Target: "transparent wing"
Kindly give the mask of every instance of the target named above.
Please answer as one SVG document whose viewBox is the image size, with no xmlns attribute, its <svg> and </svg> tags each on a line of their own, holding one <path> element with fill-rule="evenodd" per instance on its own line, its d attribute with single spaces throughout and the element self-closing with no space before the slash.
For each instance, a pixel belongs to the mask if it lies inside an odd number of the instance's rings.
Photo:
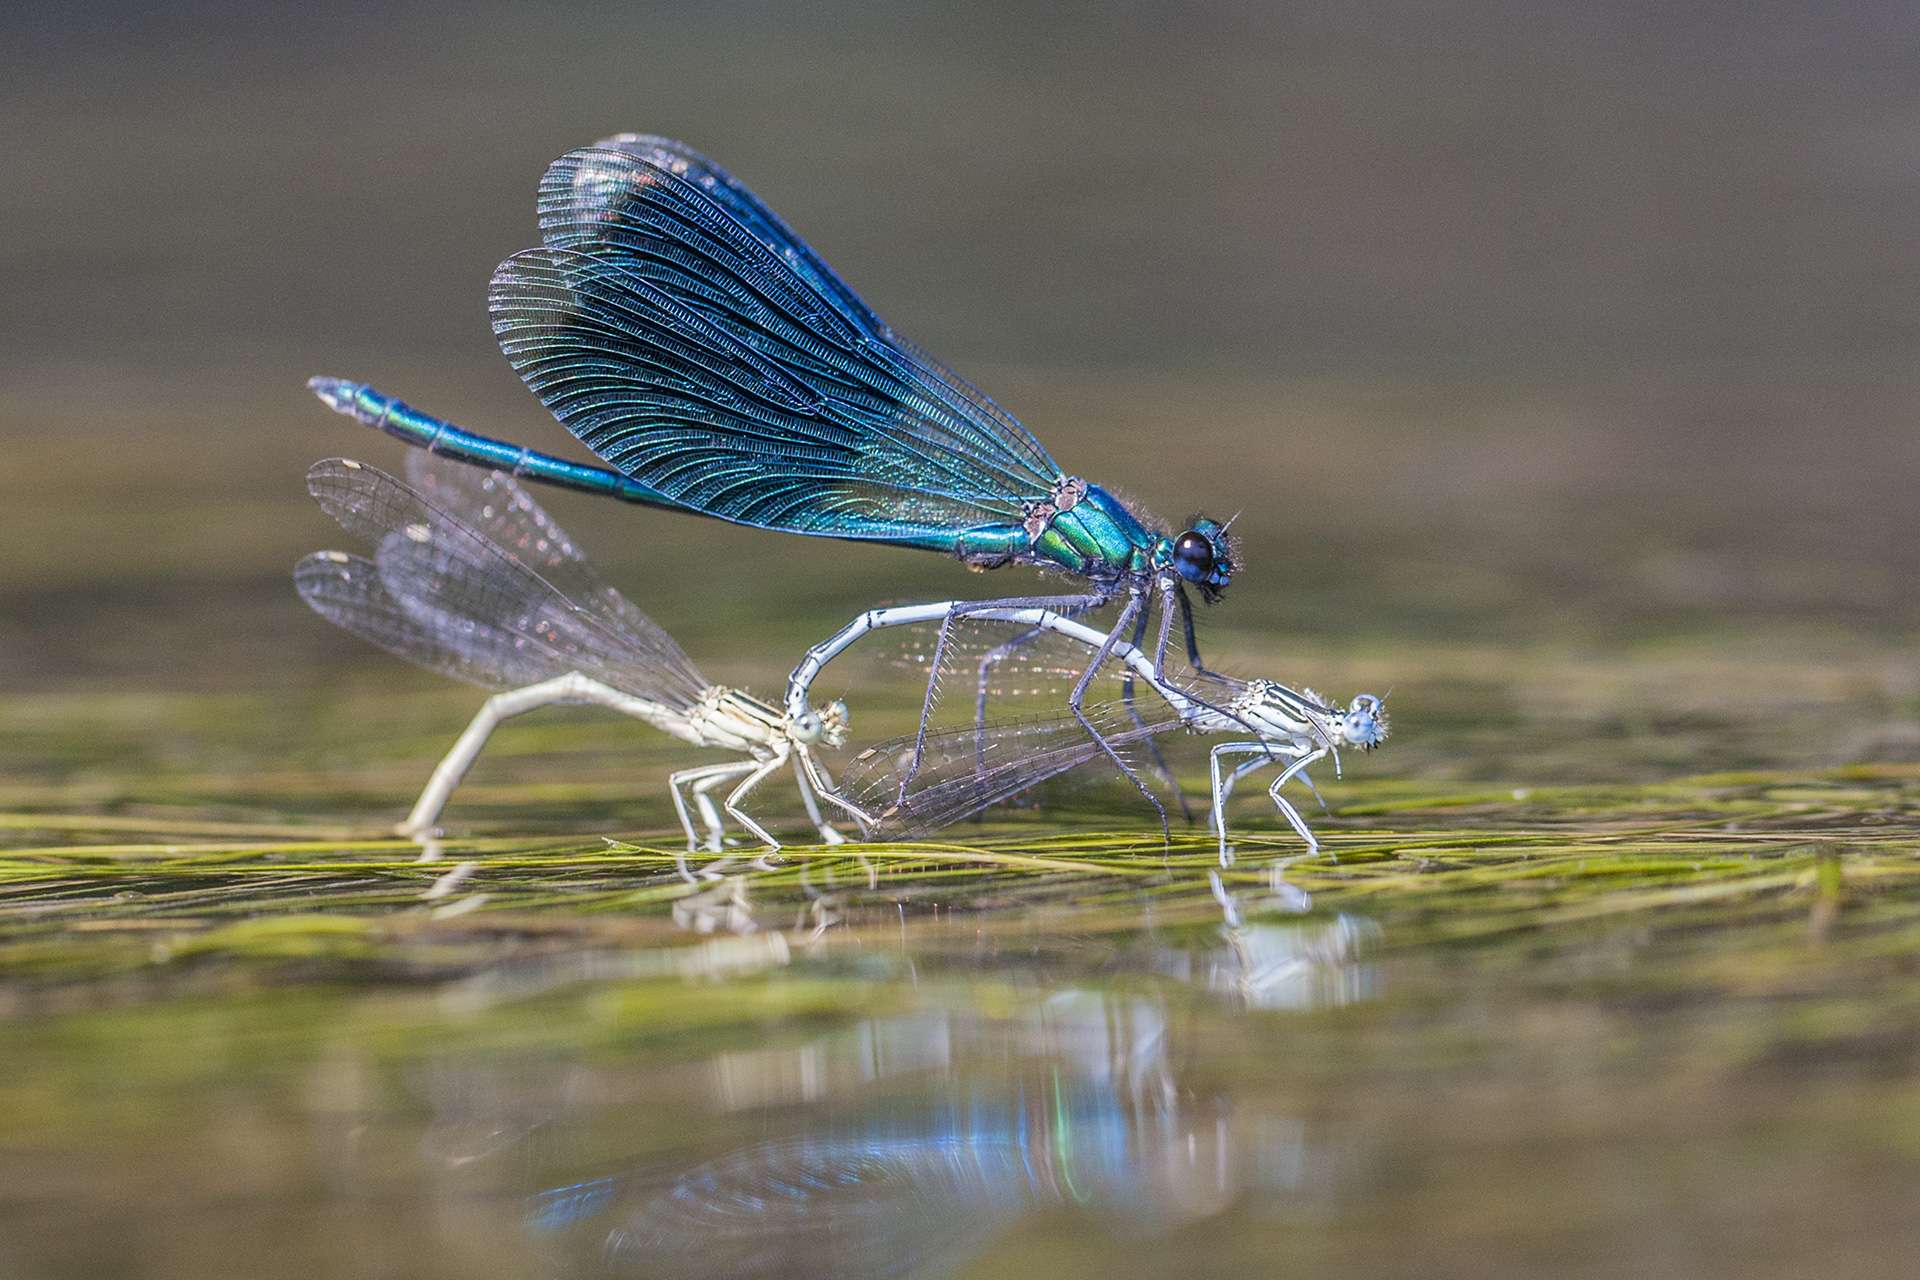
<svg viewBox="0 0 1920 1280">
<path fill-rule="evenodd" d="M 667 635 L 614 592 L 615 606 L 602 593 L 596 605 L 571 598 L 509 549 L 419 491 L 377 469 L 336 458 L 315 464 L 308 472 L 308 491 L 343 527 L 376 545 L 374 560 L 384 592 L 446 646 L 463 651 L 477 644 L 490 654 L 497 636 L 507 636 L 524 649 L 541 679 L 575 670 L 628 693 L 672 706 L 691 706 L 708 683 Z M 503 506 L 481 519 L 516 537 L 535 534 L 546 515 L 529 502 L 526 507 Z M 537 550 L 542 539 L 534 535 L 528 544 Z"/>
<path fill-rule="evenodd" d="M 326 620 L 390 653 L 452 678 L 492 689 L 516 688 L 562 675 L 569 669 L 541 646 L 528 644 L 523 636 L 471 620 L 406 606 L 386 589 L 378 566 L 370 559 L 327 550 L 305 557 L 294 569 L 295 586 L 305 602 Z"/>
<path fill-rule="evenodd" d="M 533 391 L 580 440 L 607 462 L 693 509 L 742 523 L 799 532 L 949 548 L 959 530 L 1018 521 L 1028 503 L 1045 499 L 1061 472 L 1032 435 L 985 397 L 901 341 L 759 201 L 715 166 L 675 143 L 630 139 L 570 153 L 551 166 L 540 187 L 543 247 L 510 257 L 495 273 L 489 304 L 502 349 Z"/>
<path fill-rule="evenodd" d="M 970 722 L 982 714 L 980 699 L 984 692 L 995 717 L 1057 714 L 1094 656 L 1092 648 L 1056 633 L 975 617 L 953 619 L 934 686 L 935 724 Z M 938 646 L 939 627 L 931 625 L 899 628 L 875 646 L 887 666 L 917 671 L 924 680 Z M 1126 667 L 1112 660 L 1101 667 L 1088 689 L 1087 700 L 1095 703 L 1120 699 Z M 1156 697 L 1144 683 L 1135 682 L 1136 697 Z M 1091 624 L 1104 631 L 1097 617 Z"/>
<path fill-rule="evenodd" d="M 699 673 L 671 636 L 603 579 L 574 541 L 515 479 L 503 473 L 445 459 L 426 450 L 406 451 L 407 481 L 433 505 L 468 525 L 473 531 L 531 569 L 562 597 L 595 615 L 639 649 L 645 649 L 654 665 L 684 671 L 690 679 L 700 680 Z"/>
<path fill-rule="evenodd" d="M 919 767 L 901 800 L 899 784 L 912 759 L 916 739 L 908 734 L 860 752 L 837 773 L 841 794 L 878 820 L 870 834 L 878 839 L 907 839 L 929 834 L 992 806 L 1014 799 L 1040 784 L 1096 761 L 1112 767 L 1099 747 L 1070 713 L 1002 720 L 929 733 Z M 1129 750 L 1182 726 L 1179 717 L 1159 699 L 1143 699 L 1136 705 L 1142 720 L 1137 725 L 1121 704 L 1110 704 L 1088 709 L 1089 720 L 1132 766 Z"/>
</svg>

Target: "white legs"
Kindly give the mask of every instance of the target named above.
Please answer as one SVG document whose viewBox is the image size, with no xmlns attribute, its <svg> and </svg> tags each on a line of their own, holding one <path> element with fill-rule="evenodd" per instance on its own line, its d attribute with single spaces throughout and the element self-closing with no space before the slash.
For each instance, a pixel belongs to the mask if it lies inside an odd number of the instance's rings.
<svg viewBox="0 0 1920 1280">
<path fill-rule="evenodd" d="M 758 761 L 749 759 L 695 767 L 670 773 L 668 781 L 670 795 L 687 839 L 687 849 L 692 852 L 702 846 L 690 821 L 682 789 L 691 783 L 694 800 L 707 834 L 704 846 L 708 851 L 719 852 L 722 846 L 723 825 L 708 792 L 716 784 L 752 771 L 757 767 Z"/>
<path fill-rule="evenodd" d="M 796 778 L 796 785 L 809 818 L 814 825 L 824 844 L 831 845 L 846 843 L 848 839 L 825 820 L 822 815 L 804 756 L 796 755 L 793 761 Z M 826 784 L 824 789 L 830 796 L 833 792 L 831 779 L 825 777 L 824 770 L 819 770 Z"/>
<path fill-rule="evenodd" d="M 564 676 L 489 697 L 432 774 L 406 819 L 395 828 L 402 835 L 422 840 L 434 836 L 439 819 L 450 798 L 501 722 L 536 709 L 562 703 L 600 705 L 674 732 L 687 718 L 674 709 L 628 695 L 576 672 Z M 755 749 L 751 757 L 679 770 L 668 776 L 669 793 L 689 851 L 703 847 L 716 852 L 722 849 L 724 830 L 720 806 L 757 839 L 776 849 L 780 843 L 740 807 L 747 794 L 790 759 L 791 747 L 779 741 L 767 749 Z M 794 762 L 801 799 L 810 820 L 826 844 L 844 843 L 846 838 L 823 819 L 815 793 L 815 782 L 796 756 Z M 738 779 L 737 784 L 718 808 L 709 792 L 720 784 Z M 701 829 L 693 822 L 697 812 Z"/>
<path fill-rule="evenodd" d="M 1222 866 L 1232 865 L 1233 855 L 1228 839 L 1225 806 L 1234 784 L 1239 778 L 1277 758 L 1295 757 L 1269 788 L 1270 797 L 1283 816 L 1307 845 L 1310 854 L 1318 852 L 1319 843 L 1296 808 L 1280 793 L 1286 783 L 1298 776 L 1312 786 L 1304 770 L 1329 754 L 1324 747 L 1304 752 L 1285 743 L 1266 743 L 1254 741 L 1236 741 L 1216 745 L 1209 754 L 1213 797 L 1212 824 L 1218 836 L 1219 859 Z M 1237 765 L 1230 774 L 1223 777 L 1221 760 L 1228 755 L 1254 755 L 1255 759 Z"/>
<path fill-rule="evenodd" d="M 574 672 L 561 677 L 491 696 L 434 771 L 407 818 L 397 828 L 400 835 L 415 836 L 430 835 L 449 798 L 501 721 L 539 708 L 560 703 L 590 703 L 604 706 L 656 724 L 673 714 L 668 708 L 621 692 Z"/>
<path fill-rule="evenodd" d="M 827 775 L 825 770 L 813 757 L 806 745 L 796 747 L 796 760 L 810 786 L 818 796 L 846 813 L 864 832 L 876 825 L 876 818 L 842 796 Z"/>
</svg>

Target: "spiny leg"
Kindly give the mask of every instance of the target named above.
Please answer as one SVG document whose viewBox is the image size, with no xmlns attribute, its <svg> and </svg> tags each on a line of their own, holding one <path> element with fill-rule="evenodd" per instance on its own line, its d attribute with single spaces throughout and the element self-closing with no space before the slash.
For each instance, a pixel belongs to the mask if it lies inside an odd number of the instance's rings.
<svg viewBox="0 0 1920 1280">
<path fill-rule="evenodd" d="M 1268 762 L 1270 749 L 1267 743 L 1255 741 L 1235 741 L 1218 744 L 1210 751 L 1210 769 L 1212 785 L 1212 821 L 1218 837 L 1218 855 L 1221 866 L 1232 865 L 1232 851 L 1228 844 L 1225 805 L 1234 779 L 1251 770 Z M 1221 769 L 1223 756 L 1255 753 L 1262 758 L 1235 768 L 1230 779 L 1223 781 Z"/>
<path fill-rule="evenodd" d="M 863 836 L 868 835 L 877 824 L 876 818 L 846 799 L 832 782 L 824 767 L 814 760 L 811 752 L 804 745 L 795 749 L 795 756 L 801 761 L 817 796 L 847 813 L 860 828 Z"/>
<path fill-rule="evenodd" d="M 712 788 L 720 783 L 750 771 L 756 763 L 751 759 L 726 762 L 719 765 L 704 766 L 685 771 L 693 785 L 689 789 L 708 834 L 706 849 L 711 852 L 723 852 L 725 831 L 724 824 L 709 794 Z"/>
<path fill-rule="evenodd" d="M 1187 795 L 1168 765 L 1156 739 L 1149 735 L 1142 734 L 1142 739 L 1155 770 L 1170 788 L 1179 805 L 1185 822 L 1191 826 L 1193 814 Z M 1137 708 L 1135 699 L 1136 677 L 1131 664 L 1123 664 L 1121 702 L 1134 728 L 1144 730 L 1146 725 Z M 1150 611 L 1143 609 L 1136 621 L 1129 643 L 1138 650 L 1150 620 Z M 1167 627 L 1163 621 L 1160 645 L 1165 648 Z"/>
<path fill-rule="evenodd" d="M 1320 748 L 1305 755 L 1287 767 L 1269 787 L 1269 795 L 1284 816 L 1309 847 L 1309 854 L 1318 854 L 1319 843 L 1293 805 L 1281 794 L 1281 790 L 1288 781 L 1327 754 L 1326 748 Z"/>
<path fill-rule="evenodd" d="M 796 753 L 796 766 L 802 778 L 802 798 L 808 798 L 816 791 L 829 799 L 836 798 L 837 790 L 829 772 L 801 748 Z M 877 874 L 873 863 L 863 854 L 855 854 L 856 861 L 864 871 L 870 888 L 877 888 Z M 829 845 L 848 843 L 847 838 L 823 821 L 820 825 L 823 842 Z M 809 813 L 817 813 L 816 809 L 809 805 Z"/>
<path fill-rule="evenodd" d="M 799 755 L 795 755 L 792 761 L 798 790 L 807 814 L 824 844 L 831 845 L 846 843 L 847 839 L 824 819 L 803 761 Z"/>
<path fill-rule="evenodd" d="M 930 720 L 938 695 L 940 673 L 951 638 L 952 627 L 956 619 L 976 613 L 1015 608 L 1045 608 L 1066 616 L 1106 603 L 1108 595 L 1090 593 L 1081 596 L 1025 597 L 959 602 L 942 618 L 930 664 L 927 686 L 920 715 L 912 758 L 898 785 L 896 804 L 906 804 L 906 792 L 921 767 Z"/>
<path fill-rule="evenodd" d="M 744 798 L 763 781 L 786 762 L 786 754 L 782 752 L 757 765 L 728 796 L 723 804 L 725 811 L 761 840 L 768 848 L 763 853 L 779 850 L 780 842 L 740 807 Z"/>
<path fill-rule="evenodd" d="M 1180 592 L 1178 599 L 1185 600 L 1184 589 L 1176 586 L 1171 578 L 1162 577 L 1159 581 L 1161 612 L 1160 625 L 1154 650 L 1153 669 L 1156 679 L 1165 680 L 1164 658 L 1169 642 L 1175 592 Z M 1146 621 L 1143 616 L 1142 630 Z"/>
<path fill-rule="evenodd" d="M 1165 840 L 1170 843 L 1170 827 L 1165 809 L 1159 799 L 1098 730 L 1084 713 L 1083 706 L 1085 693 L 1099 669 L 1111 655 L 1120 637 L 1144 606 L 1142 595 L 1137 592 L 1130 595 L 1113 628 L 1108 634 L 1091 662 L 1078 679 L 1069 697 L 1069 709 L 1085 731 L 1153 806 L 1159 818 Z"/>
</svg>

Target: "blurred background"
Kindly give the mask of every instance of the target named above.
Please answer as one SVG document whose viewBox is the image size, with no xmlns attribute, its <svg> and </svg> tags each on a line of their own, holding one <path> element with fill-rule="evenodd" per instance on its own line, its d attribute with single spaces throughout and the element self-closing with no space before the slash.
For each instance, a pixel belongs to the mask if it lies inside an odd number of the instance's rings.
<svg viewBox="0 0 1920 1280">
<path fill-rule="evenodd" d="M 550 158 L 615 130 L 683 137 L 750 183 L 893 322 L 1002 399 L 1072 468 L 1166 516 L 1243 511 L 1246 569 L 1207 623 L 1213 648 L 1249 656 L 1457 643 L 1486 656 L 1546 644 L 1592 653 L 1706 637 L 1716 650 L 1844 662 L 1903 643 L 1915 629 L 1920 306 L 1913 213 L 1920 190 L 1920 19 L 1908 5 L 1309 4 L 817 6 L 215 3 L 9 6 L 0 18 L 0 258 L 8 280 L 0 346 L 0 685 L 17 690 L 324 682 L 379 660 L 306 614 L 286 582 L 296 556 L 340 537 L 302 494 L 304 464 L 336 452 L 397 466 L 398 447 L 323 411 L 301 385 L 314 372 L 357 377 L 475 429 L 578 454 L 504 364 L 487 329 L 483 289 L 495 262 L 534 240 L 533 187 Z M 874 600 L 934 598 L 993 589 L 939 558 L 767 535 L 559 498 L 553 507 L 624 587 L 717 669 L 783 672 L 798 641 Z"/>
<path fill-rule="evenodd" d="M 1178 4 L 120 3 L 0 4 L 0 1275 L 98 1275 L 1249 1276 L 1283 1258 L 1319 1276 L 1907 1276 L 1920 1243 L 1920 862 L 1920 507 L 1911 493 L 1920 455 L 1920 9 L 1899 3 L 1322 2 Z M 675 876 L 663 774 L 690 761 L 682 744 L 594 711 L 534 715 L 499 734 L 452 805 L 444 863 L 386 834 L 479 698 L 329 628 L 291 590 L 296 558 L 346 541 L 303 492 L 308 463 L 338 453 L 399 470 L 403 447 L 326 411 L 303 387 L 311 374 L 351 376 L 487 434 L 582 457 L 497 353 L 483 299 L 495 263 L 535 241 L 534 186 L 553 157 L 619 130 L 679 136 L 748 182 L 890 320 L 1017 412 L 1062 463 L 1168 519 L 1239 513 L 1245 565 L 1201 636 L 1216 663 L 1330 692 L 1389 691 L 1395 736 L 1301 806 L 1328 846 L 1310 859 L 1251 784 L 1235 800 L 1240 857 L 1216 900 L 1205 827 L 1160 831 L 1117 781 L 952 831 L 965 850 L 789 850 L 790 860 L 693 886 Z M 870 604 L 1033 589 L 1032 575 L 552 495 L 550 511 L 715 677 L 774 691 L 803 649 Z M 857 742 L 905 729 L 921 685 L 879 648 L 866 668 L 838 662 L 819 692 L 852 688 Z M 769 821 L 798 823 L 791 787 L 767 786 Z M 1174 759 L 1200 785 L 1201 742 Z"/>
</svg>

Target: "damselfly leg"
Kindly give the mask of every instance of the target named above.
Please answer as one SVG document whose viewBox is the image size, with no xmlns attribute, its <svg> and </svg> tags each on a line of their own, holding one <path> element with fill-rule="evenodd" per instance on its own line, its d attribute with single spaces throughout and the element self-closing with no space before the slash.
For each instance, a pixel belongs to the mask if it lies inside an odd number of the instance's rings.
<svg viewBox="0 0 1920 1280">
<path fill-rule="evenodd" d="M 1180 808 L 1185 822 L 1191 824 L 1193 816 L 1187 794 L 1171 770 L 1156 739 L 1146 738 L 1144 744 L 1149 758 L 1158 774 L 1169 787 Z M 1136 676 L 1129 665 L 1123 670 L 1121 700 L 1131 724 L 1137 729 L 1146 727 L 1136 704 Z M 1129 642 L 1136 650 L 1140 647 L 1150 620 L 1150 612 L 1143 610 L 1136 623 Z M 1163 595 L 1162 620 L 1157 651 L 1163 655 L 1167 642 L 1169 623 L 1169 612 Z M 1163 678 L 1164 674 L 1157 658 L 1156 675 Z"/>
<path fill-rule="evenodd" d="M 1085 693 L 1098 671 L 1114 652 L 1122 634 L 1145 607 L 1143 594 L 1138 591 L 1131 593 L 1117 620 L 1086 669 L 1076 683 L 1068 700 L 1069 709 L 1081 726 L 1105 754 L 1152 805 L 1159 819 L 1165 839 L 1170 840 L 1170 827 L 1164 805 L 1085 714 L 1084 707 Z"/>
<path fill-rule="evenodd" d="M 1281 793 L 1283 787 L 1297 774 L 1303 774 L 1307 767 L 1327 755 L 1327 749 L 1322 746 L 1288 766 L 1269 787 L 1269 795 L 1278 809 L 1307 844 L 1309 856 L 1319 853 L 1319 845 L 1296 808 Z"/>
<path fill-rule="evenodd" d="M 785 763 L 784 756 L 776 756 L 757 764 L 727 797 L 723 804 L 725 811 L 765 844 L 770 852 L 777 850 L 781 843 L 742 809 L 742 801 L 762 782 Z M 763 863 L 764 853 L 761 859 L 756 859 L 756 865 Z"/>
<path fill-rule="evenodd" d="M 483 749 L 490 736 L 502 721 L 543 707 L 567 703 L 600 705 L 651 723 L 663 712 L 659 705 L 615 690 L 577 673 L 572 673 L 492 696 L 484 704 L 433 773 L 406 819 L 395 828 L 402 835 L 416 838 L 433 835 L 440 816 L 453 793 Z M 687 828 L 691 848 L 693 844 L 691 826 Z"/>
<path fill-rule="evenodd" d="M 708 792 L 719 783 L 739 777 L 757 767 L 757 761 L 750 759 L 693 767 L 669 774 L 668 785 L 677 815 L 686 834 L 688 852 L 703 848 L 709 852 L 722 852 L 724 845 L 724 826 Z M 690 793 L 707 834 L 703 844 L 696 835 L 688 812 L 685 797 Z"/>
<path fill-rule="evenodd" d="M 1242 776 L 1266 765 L 1281 755 L 1296 755 L 1269 788 L 1269 795 L 1281 813 L 1308 846 L 1309 854 L 1318 853 L 1318 842 L 1296 808 L 1280 792 L 1287 782 L 1299 776 L 1319 796 L 1306 773 L 1308 766 L 1328 756 L 1328 748 L 1322 746 L 1309 750 L 1266 742 L 1236 741 L 1216 745 L 1209 754 L 1213 792 L 1212 823 L 1218 839 L 1219 860 L 1222 866 L 1232 865 L 1233 852 L 1227 841 L 1226 804 L 1235 783 Z M 1240 764 L 1223 777 L 1222 758 L 1233 755 L 1254 755 L 1259 758 Z"/>
<path fill-rule="evenodd" d="M 992 600 L 955 602 L 944 606 L 929 667 L 927 683 L 916 733 L 916 745 L 910 762 L 899 782 L 899 801 L 904 803 L 906 791 L 921 767 L 929 724 L 938 702 L 942 674 L 956 621 L 975 614 L 1006 609 L 1041 608 L 1069 618 L 1108 603 L 1111 597 L 1103 592 L 1076 596 L 1016 597 Z"/>
<path fill-rule="evenodd" d="M 823 844 L 832 845 L 847 843 L 847 838 L 824 819 L 803 755 L 796 753 L 793 762 L 797 787 L 807 814 L 820 836 Z M 833 787 L 831 778 L 822 767 L 820 772 L 829 790 Z"/>
<path fill-rule="evenodd" d="M 1269 753 L 1265 758 L 1251 760 L 1236 767 L 1225 779 L 1222 798 L 1223 803 L 1230 798 L 1237 783 L 1241 777 L 1275 763 L 1279 757 Z M 1324 814 L 1331 815 L 1331 810 L 1310 774 L 1303 771 L 1298 775 L 1298 779 L 1314 797 Z"/>
</svg>

